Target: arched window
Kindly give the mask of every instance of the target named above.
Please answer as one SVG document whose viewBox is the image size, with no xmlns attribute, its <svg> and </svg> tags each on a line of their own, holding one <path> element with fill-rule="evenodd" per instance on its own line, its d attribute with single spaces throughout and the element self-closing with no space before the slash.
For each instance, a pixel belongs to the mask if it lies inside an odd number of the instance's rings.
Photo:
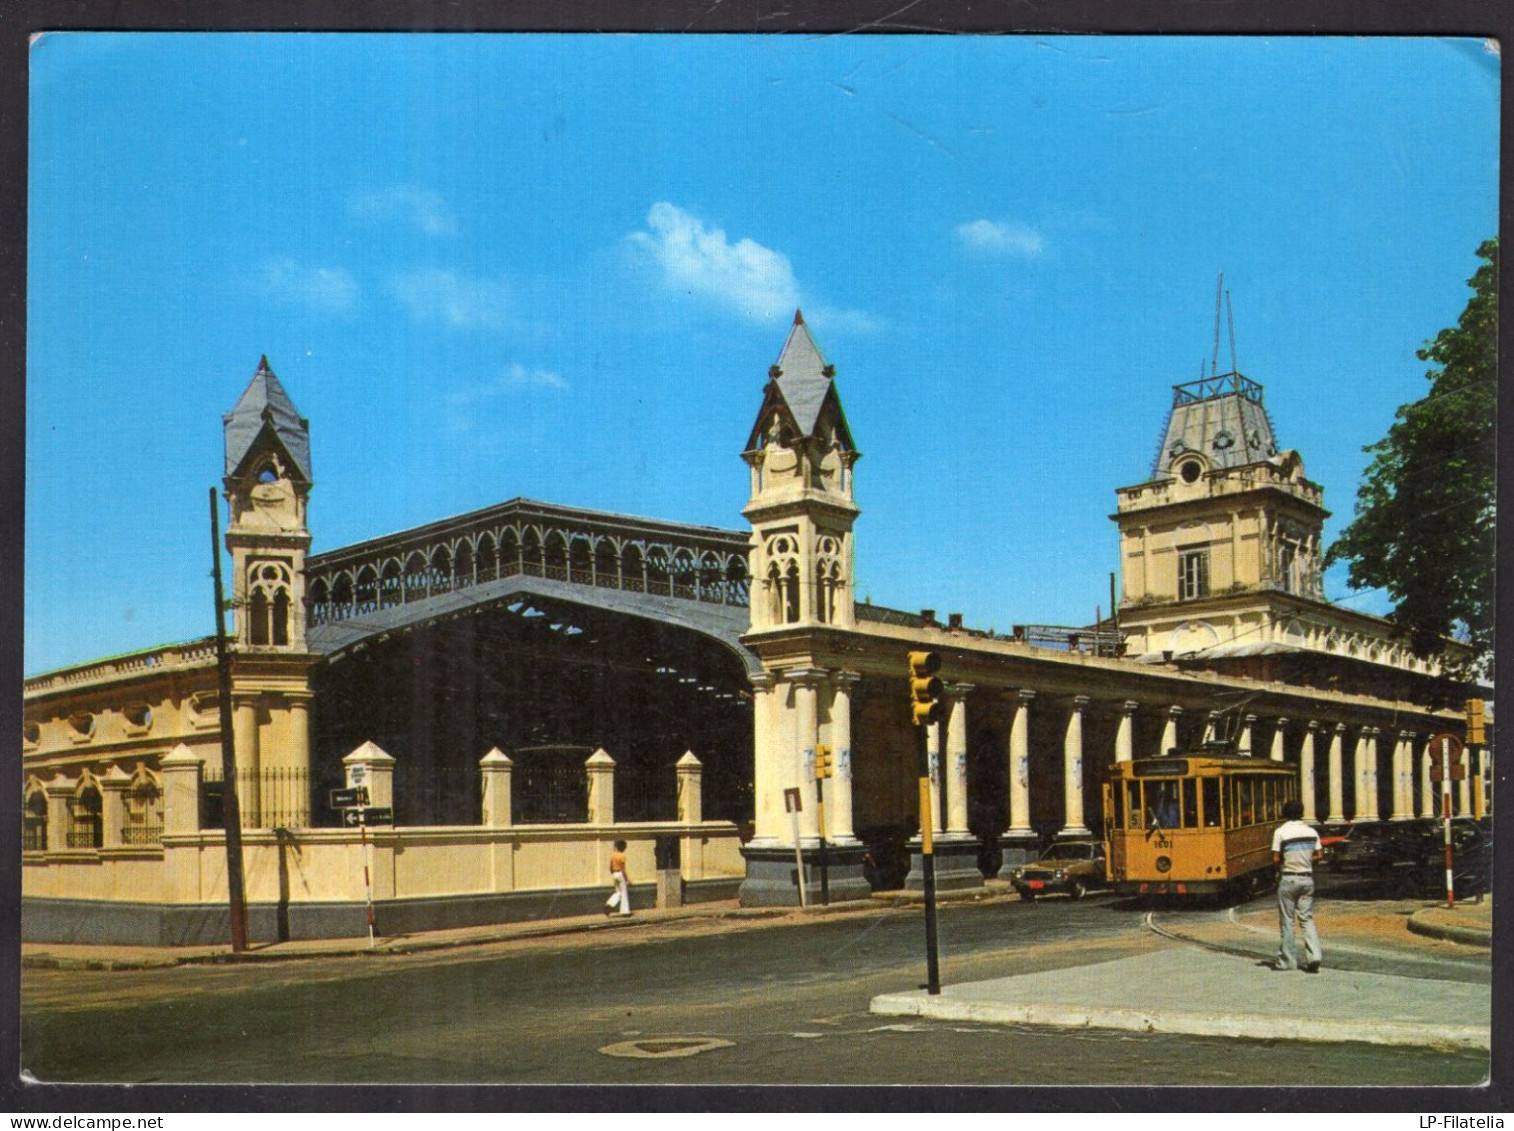
<svg viewBox="0 0 1514 1131">
<path fill-rule="evenodd" d="M 396 606 L 402 603 L 404 583 L 400 565 L 397 561 L 391 559 L 384 564 L 380 586 L 378 607 L 382 609 Z"/>
<path fill-rule="evenodd" d="M 619 564 L 614 543 L 608 538 L 601 538 L 595 547 L 593 564 L 595 585 L 606 587 L 619 587 Z"/>
<path fill-rule="evenodd" d="M 566 541 L 561 532 L 553 530 L 548 533 L 543 545 L 545 576 L 557 580 L 567 580 L 568 555 Z"/>
<path fill-rule="evenodd" d="M 440 593 L 449 591 L 452 586 L 452 555 L 447 547 L 438 547 L 432 552 L 428 577 L 428 593 Z"/>
<path fill-rule="evenodd" d="M 495 580 L 499 575 L 499 558 L 494 537 L 486 532 L 478 540 L 476 553 L 475 576 L 479 583 Z"/>
<path fill-rule="evenodd" d="M 353 610 L 355 615 L 361 615 L 375 610 L 379 607 L 380 593 L 379 578 L 372 566 L 364 566 L 358 574 L 355 585 Z"/>
<path fill-rule="evenodd" d="M 351 576 L 345 572 L 337 575 L 331 594 L 330 605 L 332 619 L 342 619 L 351 615 L 354 598 L 353 588 Z"/>
<path fill-rule="evenodd" d="M 329 587 L 324 578 L 316 578 L 309 587 L 308 599 L 311 623 L 320 624 L 331 618 Z"/>
<path fill-rule="evenodd" d="M 670 560 L 669 548 L 664 545 L 652 545 L 647 548 L 645 561 L 647 592 L 671 596 L 672 584 L 669 568 Z"/>
<path fill-rule="evenodd" d="M 102 801 L 100 791 L 91 778 L 82 778 L 79 786 L 69 804 L 70 826 L 66 836 L 67 848 L 100 848 L 103 844 Z"/>
<path fill-rule="evenodd" d="M 624 546 L 621 557 L 621 587 L 634 592 L 641 592 L 645 590 L 645 578 L 646 568 L 642 550 L 638 544 L 633 543 Z"/>
<path fill-rule="evenodd" d="M 40 784 L 34 781 L 26 796 L 23 820 L 23 851 L 46 851 L 47 847 L 48 808 L 46 795 Z"/>
<path fill-rule="evenodd" d="M 124 796 L 125 824 L 122 830 L 122 843 L 128 845 L 148 845 L 161 843 L 162 827 L 161 785 L 157 776 L 140 765 L 128 785 Z"/>
<path fill-rule="evenodd" d="M 404 569 L 403 588 L 405 601 L 414 601 L 423 599 L 429 594 L 429 564 L 422 552 L 414 551 L 407 557 Z"/>
<path fill-rule="evenodd" d="M 783 583 L 783 623 L 797 623 L 800 618 L 800 572 L 797 562 L 791 561 L 784 574 Z"/>
<path fill-rule="evenodd" d="M 741 606 L 749 602 L 749 583 L 747 561 L 743 556 L 732 556 L 728 561 L 725 572 L 726 582 L 724 593 L 724 603 Z"/>
<path fill-rule="evenodd" d="M 588 540 L 582 536 L 574 536 L 569 546 L 569 579 L 575 583 L 584 584 L 592 584 L 592 553 Z"/>
<path fill-rule="evenodd" d="M 460 587 L 473 585 L 475 581 L 475 567 L 473 546 L 465 539 L 458 546 L 453 572 L 453 585 Z"/>
<path fill-rule="evenodd" d="M 522 570 L 526 573 L 540 577 L 544 573 L 545 563 L 541 539 L 537 530 L 529 527 L 522 538 L 521 553 Z"/>
<path fill-rule="evenodd" d="M 250 563 L 248 573 L 248 624 L 246 638 L 253 646 L 287 645 L 290 639 L 291 589 L 292 575 L 290 569 L 281 562 L 258 561 Z"/>
</svg>

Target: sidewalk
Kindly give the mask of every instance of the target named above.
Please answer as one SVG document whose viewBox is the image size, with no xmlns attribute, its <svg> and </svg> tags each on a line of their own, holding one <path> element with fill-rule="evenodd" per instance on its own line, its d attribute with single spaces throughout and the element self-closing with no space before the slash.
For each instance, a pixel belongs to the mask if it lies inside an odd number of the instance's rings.
<svg viewBox="0 0 1514 1131">
<path fill-rule="evenodd" d="M 395 936 L 379 936 L 371 946 L 367 938 L 291 940 L 280 942 L 254 941 L 246 951 L 236 955 L 227 944 L 172 948 L 143 946 L 48 943 L 22 943 L 21 966 L 32 968 L 113 970 L 147 969 L 206 963 L 252 963 L 340 957 L 377 957 L 593 932 L 616 931 L 693 919 L 800 922 L 817 916 L 876 913 L 880 908 L 917 906 L 923 901 L 918 892 L 877 893 L 870 899 L 836 903 L 826 907 L 794 908 L 742 908 L 733 900 L 695 904 L 676 909 L 643 910 L 628 918 L 595 915 L 494 924 Z M 942 893 L 938 903 L 1003 898 L 1003 890 L 993 889 Z"/>
<path fill-rule="evenodd" d="M 1330 967 L 1331 948 L 1360 955 L 1386 952 L 1388 943 L 1401 958 L 1414 958 L 1410 934 L 1421 937 L 1429 962 L 1455 943 L 1487 948 L 1491 941 L 1491 899 L 1479 904 L 1462 904 L 1454 911 L 1402 903 L 1358 907 L 1346 901 L 1325 904 L 1316 912 L 1324 934 L 1325 966 L 1317 975 L 1273 971 L 1260 963 L 1276 951 L 1276 911 L 1265 905 L 1216 919 L 1181 924 L 1181 931 L 1161 931 L 1171 943 L 1152 953 L 1071 969 L 1011 976 L 943 988 L 935 997 L 920 990 L 882 995 L 872 1000 L 871 1013 L 945 1020 L 1176 1033 L 1194 1035 L 1480 1049 L 1490 1048 L 1491 986 Z"/>
</svg>

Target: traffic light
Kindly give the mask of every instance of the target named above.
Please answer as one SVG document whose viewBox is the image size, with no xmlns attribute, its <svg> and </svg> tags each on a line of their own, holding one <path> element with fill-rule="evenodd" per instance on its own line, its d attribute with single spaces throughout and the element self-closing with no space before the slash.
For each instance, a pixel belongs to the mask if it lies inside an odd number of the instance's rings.
<svg viewBox="0 0 1514 1131">
<path fill-rule="evenodd" d="M 909 660 L 912 707 L 912 722 L 919 727 L 940 721 L 944 709 L 941 697 L 944 691 L 942 682 L 936 675 L 942 665 L 938 653 L 926 651 L 910 651 L 907 656 Z"/>
<path fill-rule="evenodd" d="M 815 751 L 815 776 L 817 780 L 826 779 L 832 776 L 831 748 L 827 745 L 817 744 Z"/>
<path fill-rule="evenodd" d="M 1466 743 L 1474 745 L 1481 745 L 1485 743 L 1484 700 L 1476 698 L 1465 700 L 1464 708 L 1467 728 Z"/>
</svg>

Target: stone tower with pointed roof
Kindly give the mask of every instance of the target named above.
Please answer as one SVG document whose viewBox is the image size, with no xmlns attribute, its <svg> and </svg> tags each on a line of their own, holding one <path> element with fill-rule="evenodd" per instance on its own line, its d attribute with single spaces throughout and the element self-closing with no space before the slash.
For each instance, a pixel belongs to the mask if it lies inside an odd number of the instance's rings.
<svg viewBox="0 0 1514 1131">
<path fill-rule="evenodd" d="M 1119 491 L 1115 520 L 1120 526 L 1123 590 L 1119 617 L 1130 654 L 1187 654 L 1279 644 L 1302 644 L 1308 607 L 1324 602 L 1321 581 L 1321 531 L 1326 516 L 1320 487 L 1307 479 L 1297 451 L 1279 452 L 1260 384 L 1234 372 L 1177 385 L 1150 479 Z"/>
<path fill-rule="evenodd" d="M 860 455 L 854 444 L 835 384 L 835 371 L 818 349 L 799 311 L 777 362 L 770 369 L 762 404 L 742 455 L 751 472 L 751 496 L 742 513 L 752 524 L 750 625 L 755 632 L 788 626 L 854 625 L 852 526 L 860 511 L 853 498 L 853 467 Z"/>
<path fill-rule="evenodd" d="M 223 487 L 231 512 L 224 540 L 231 555 L 235 637 L 231 660 L 233 726 L 244 824 L 264 811 L 264 791 L 279 787 L 282 818 L 296 826 L 309 822 L 311 668 L 319 658 L 309 653 L 306 637 L 306 558 L 311 539 L 306 520 L 308 496 L 313 485 L 308 427 L 264 357 L 232 411 L 223 416 L 225 451 Z"/>
<path fill-rule="evenodd" d="M 225 540 L 233 559 L 233 591 L 237 643 L 239 650 L 305 652 L 304 561 L 311 541 L 306 524 L 307 497 L 312 486 L 308 421 L 301 417 L 264 357 L 233 410 L 224 416 L 225 461 L 224 488 L 231 512 Z"/>
</svg>

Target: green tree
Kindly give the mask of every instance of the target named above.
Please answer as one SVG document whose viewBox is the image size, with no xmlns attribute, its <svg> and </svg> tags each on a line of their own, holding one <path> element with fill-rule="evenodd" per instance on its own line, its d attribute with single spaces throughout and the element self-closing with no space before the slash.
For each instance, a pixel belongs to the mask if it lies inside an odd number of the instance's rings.
<svg viewBox="0 0 1514 1131">
<path fill-rule="evenodd" d="M 1420 656 L 1442 654 L 1448 637 L 1465 637 L 1476 651 L 1472 669 L 1486 671 L 1492 655 L 1494 610 L 1498 240 L 1484 242 L 1476 253 L 1484 262 L 1469 281 L 1474 293 L 1458 321 L 1417 352 L 1418 359 L 1431 363 L 1429 394 L 1400 408 L 1386 437 L 1363 450 L 1373 456 L 1357 494 L 1354 518 L 1328 552 L 1327 563 L 1349 561 L 1349 581 L 1354 588 L 1384 588 L 1394 603 L 1395 632 Z"/>
</svg>

